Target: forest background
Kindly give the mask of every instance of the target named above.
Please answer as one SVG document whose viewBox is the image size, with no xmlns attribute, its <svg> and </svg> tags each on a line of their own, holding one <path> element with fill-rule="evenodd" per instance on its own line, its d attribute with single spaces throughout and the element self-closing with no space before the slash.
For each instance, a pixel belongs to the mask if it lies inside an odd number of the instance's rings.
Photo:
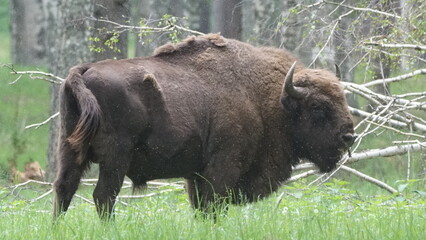
<svg viewBox="0 0 426 240">
<path fill-rule="evenodd" d="M 426 118 L 426 76 L 426 2 L 410 0 L 348 0 L 344 1 L 308 0 L 279 1 L 275 0 L 199 0 L 73 0 L 56 1 L 50 0 L 27 1 L 21 0 L 0 0 L 0 107 L 0 180 L 5 187 L 1 194 L 10 197 L 10 191 L 17 183 L 11 168 L 24 173 L 27 162 L 37 161 L 46 172 L 43 181 L 51 182 L 55 174 L 54 152 L 56 148 L 57 118 L 44 122 L 57 112 L 57 96 L 58 82 L 65 78 L 69 67 L 80 63 L 111 58 L 123 58 L 150 55 L 156 47 L 168 42 L 177 42 L 187 36 L 219 31 L 226 37 L 238 39 L 256 45 L 274 46 L 287 49 L 297 55 L 306 66 L 334 70 L 336 64 L 340 68 L 342 79 L 357 126 L 356 132 L 360 135 L 353 149 L 352 157 L 346 156 L 337 172 L 326 175 L 320 174 L 310 164 L 300 165 L 291 182 L 298 180 L 296 189 L 333 183 L 364 196 L 386 195 L 404 201 L 424 200 L 426 195 L 426 152 L 425 148 Z M 14 198 L 27 200 L 34 196 L 34 192 L 29 196 L 19 196 Z M 29 128 L 33 123 L 44 123 Z"/>
</svg>

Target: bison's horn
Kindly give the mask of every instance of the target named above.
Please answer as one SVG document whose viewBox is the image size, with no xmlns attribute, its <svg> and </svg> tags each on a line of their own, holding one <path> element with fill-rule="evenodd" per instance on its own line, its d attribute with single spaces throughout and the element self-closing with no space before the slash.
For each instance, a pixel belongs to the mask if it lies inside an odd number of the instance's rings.
<svg viewBox="0 0 426 240">
<path fill-rule="evenodd" d="M 335 65 L 336 71 L 336 75 L 339 80 L 341 80 L 341 74 L 339 66 L 336 64 Z"/>
<path fill-rule="evenodd" d="M 293 83 L 293 76 L 296 64 L 296 62 L 294 62 L 287 74 L 284 81 L 284 91 L 290 96 L 296 98 L 303 98 L 306 94 L 306 92 L 303 88 L 294 86 Z"/>
</svg>

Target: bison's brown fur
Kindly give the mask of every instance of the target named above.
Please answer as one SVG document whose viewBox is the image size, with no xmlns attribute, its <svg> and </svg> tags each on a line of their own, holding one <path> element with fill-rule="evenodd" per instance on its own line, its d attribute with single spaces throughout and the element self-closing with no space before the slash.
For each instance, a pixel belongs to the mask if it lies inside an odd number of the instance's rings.
<svg viewBox="0 0 426 240">
<path fill-rule="evenodd" d="M 56 193 L 55 210 L 56 216 L 67 209 L 84 171 L 91 162 L 100 164 L 99 180 L 93 194 L 100 216 L 109 216 L 126 174 L 136 186 L 142 186 L 150 179 L 182 177 L 186 179 L 188 195 L 194 208 L 206 209 L 216 196 L 225 197 L 232 193 L 233 201 L 237 202 L 243 199 L 251 201 L 268 195 L 290 176 L 292 167 L 302 158 L 312 161 L 323 171 L 329 171 L 334 168 L 341 155 L 353 143 L 353 126 L 342 89 L 336 76 L 325 70 L 306 69 L 293 55 L 283 50 L 266 47 L 256 47 L 215 34 L 193 37 L 175 45 L 168 44 L 157 49 L 152 57 L 121 60 L 110 60 L 85 64 L 72 68 L 61 89 L 61 131 L 58 155 L 59 167 L 55 188 Z M 287 74 L 287 81 L 294 79 L 294 86 L 285 87 L 303 92 L 302 97 L 291 94 L 282 87 Z M 286 73 L 297 60 L 294 76 Z"/>
</svg>

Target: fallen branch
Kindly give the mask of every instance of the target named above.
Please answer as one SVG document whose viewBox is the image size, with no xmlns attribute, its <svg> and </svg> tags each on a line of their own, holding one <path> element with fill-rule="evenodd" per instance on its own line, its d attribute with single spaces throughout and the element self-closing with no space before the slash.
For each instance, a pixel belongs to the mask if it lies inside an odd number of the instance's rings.
<svg viewBox="0 0 426 240">
<path fill-rule="evenodd" d="M 117 196 L 117 198 L 124 199 L 138 199 L 143 198 L 150 197 L 161 194 L 167 192 L 171 192 L 180 191 L 183 189 L 167 189 L 165 190 L 164 190 L 157 192 L 150 193 L 142 195 L 121 195 Z"/>
<path fill-rule="evenodd" d="M 379 157 L 388 157 L 405 154 L 409 151 L 412 152 L 420 151 L 426 149 L 426 142 L 418 142 L 414 144 L 410 144 L 399 146 L 395 146 L 389 147 L 382 149 L 375 149 L 360 153 L 353 153 L 351 157 L 346 158 L 346 155 L 344 161 L 341 161 L 345 164 L 349 164 L 365 159 L 369 159 Z M 316 166 L 312 163 L 303 163 L 293 168 L 293 171 L 302 170 L 310 170 L 299 175 L 294 176 L 294 181 L 302 178 L 310 176 L 319 172 Z M 313 182 L 308 185 L 310 185 L 320 179 L 326 177 L 320 184 L 324 183 L 340 169 L 348 167 L 340 163 L 336 169 L 336 170 L 329 174 L 325 173 L 320 176 Z M 369 182 L 375 183 L 373 181 L 380 182 L 378 179 Z M 293 178 L 292 176 L 289 180 Z M 375 178 L 369 177 L 371 179 Z M 382 185 L 378 187 L 383 187 Z"/>
<path fill-rule="evenodd" d="M 390 157 L 404 154 L 408 152 L 408 151 L 415 152 L 426 150 L 426 142 L 415 141 L 415 143 L 395 146 L 388 147 L 381 149 L 372 149 L 357 153 L 352 153 L 352 156 L 347 159 L 346 163 L 349 164 L 362 160 L 380 157 Z M 311 169 L 317 169 L 313 163 L 305 163 L 294 166 L 292 171 L 297 171 Z"/>
<path fill-rule="evenodd" d="M 368 95 L 377 99 L 379 99 L 386 102 L 393 101 L 398 104 L 409 106 L 411 106 L 416 109 L 426 110 L 426 103 L 424 102 L 418 102 L 411 100 L 404 99 L 398 95 L 396 96 L 385 96 L 385 95 L 374 92 L 368 88 L 363 85 L 359 85 L 354 83 L 348 82 L 341 82 L 344 87 L 349 90 L 349 89 L 354 88 L 359 91 L 361 91 Z M 420 97 L 425 96 L 421 93 L 413 93 L 412 95 L 408 94 L 400 95 L 404 97 L 411 96 L 418 96 Z M 364 97 L 364 95 L 360 94 L 359 95 Z M 356 91 L 353 93 L 357 93 Z"/>
<path fill-rule="evenodd" d="M 376 185 L 383 189 L 384 189 L 393 194 L 397 194 L 398 192 L 397 190 L 383 182 L 379 180 L 369 176 L 354 169 L 344 165 L 341 165 L 340 168 L 341 169 L 357 176 L 364 180 Z M 312 170 L 310 170 L 301 174 L 294 176 L 284 183 L 290 183 L 314 174 L 318 173 L 320 171 L 316 169 Z M 282 200 L 282 199 L 286 193 L 285 191 L 278 196 L 276 203 L 276 207 L 278 207 Z"/>
<path fill-rule="evenodd" d="M 410 123 L 406 123 L 391 119 L 377 115 L 358 109 L 351 107 L 349 107 L 351 113 L 355 116 L 363 117 L 368 119 L 373 117 L 376 118 L 376 121 L 385 122 L 389 124 L 393 127 L 400 129 L 402 128 L 406 128 L 410 129 L 411 126 L 413 130 L 421 131 L 422 132 L 426 132 L 426 126 L 422 124 L 414 122 Z"/>
<path fill-rule="evenodd" d="M 367 120 L 367 122 L 378 126 L 382 128 L 385 128 L 393 131 L 399 133 L 399 134 L 408 136 L 415 137 L 423 139 L 426 139 L 426 137 L 422 135 L 412 133 L 408 132 L 404 132 L 399 130 L 395 128 L 390 127 L 386 125 L 377 123 L 372 121 Z"/>
<path fill-rule="evenodd" d="M 371 177 L 354 169 L 344 165 L 342 165 L 341 168 L 343 170 L 351 173 L 361 178 L 362 179 L 374 184 L 378 186 L 383 189 L 384 189 L 393 194 L 394 194 L 398 193 L 398 191 L 385 183 L 377 179 Z"/>
<path fill-rule="evenodd" d="M 364 84 L 362 84 L 362 86 L 367 87 L 383 84 L 392 83 L 390 82 L 395 82 L 411 78 L 417 75 L 421 75 L 426 74 L 426 69 L 419 69 L 410 73 L 401 75 L 396 77 L 383 79 L 380 79 L 368 82 Z"/>
<path fill-rule="evenodd" d="M 45 193 L 43 194 L 38 197 L 31 200 L 29 201 L 31 202 L 35 202 L 47 196 L 53 192 L 53 188 L 51 189 Z"/>
<path fill-rule="evenodd" d="M 318 170 L 314 164 L 311 165 L 309 165 L 309 168 L 314 168 L 316 169 L 312 169 L 297 175 L 295 175 L 290 178 L 284 182 L 284 184 L 288 184 L 299 180 L 303 178 L 305 178 L 312 175 L 319 173 L 319 168 Z M 298 166 L 294 167 L 297 168 Z M 299 169 L 296 170 L 300 170 L 300 167 Z"/>
<path fill-rule="evenodd" d="M 410 144 L 395 146 L 388 147 L 381 149 L 371 149 L 367 151 L 358 153 L 354 153 L 353 152 L 352 157 L 349 158 L 348 163 L 351 163 L 366 159 L 381 157 L 388 157 L 400 155 L 407 153 L 408 151 L 415 152 L 421 151 L 426 149 L 426 142 L 419 142 L 421 143 Z"/>
<path fill-rule="evenodd" d="M 95 205 L 95 203 L 89 199 L 86 198 L 81 196 L 82 195 L 77 194 L 73 195 L 76 196 L 76 197 L 81 199 L 86 202 L 92 205 Z"/>
</svg>

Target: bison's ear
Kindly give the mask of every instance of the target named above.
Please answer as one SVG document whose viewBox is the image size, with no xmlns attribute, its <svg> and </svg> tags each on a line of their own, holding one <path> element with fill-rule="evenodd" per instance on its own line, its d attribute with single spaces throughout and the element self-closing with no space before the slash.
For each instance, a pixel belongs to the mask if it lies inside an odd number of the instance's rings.
<svg viewBox="0 0 426 240">
<path fill-rule="evenodd" d="M 282 106 L 283 110 L 288 113 L 295 113 L 298 109 L 299 104 L 298 100 L 289 96 L 284 96 L 280 99 Z"/>
<path fill-rule="evenodd" d="M 157 81 L 154 76 L 154 75 L 149 73 L 144 76 L 143 83 L 142 83 L 144 88 L 148 90 L 162 91 L 161 90 L 161 88 L 157 82 Z"/>
<path fill-rule="evenodd" d="M 336 64 L 335 63 L 336 75 L 339 80 L 341 80 L 341 74 L 339 66 Z"/>
<path fill-rule="evenodd" d="M 156 109 L 157 110 L 164 109 L 165 106 L 163 93 L 161 87 L 157 81 L 154 75 L 149 73 L 150 74 L 145 74 L 145 75 L 142 82 L 142 89 L 143 93 L 142 95 L 146 102 L 145 103 L 148 108 Z"/>
</svg>

